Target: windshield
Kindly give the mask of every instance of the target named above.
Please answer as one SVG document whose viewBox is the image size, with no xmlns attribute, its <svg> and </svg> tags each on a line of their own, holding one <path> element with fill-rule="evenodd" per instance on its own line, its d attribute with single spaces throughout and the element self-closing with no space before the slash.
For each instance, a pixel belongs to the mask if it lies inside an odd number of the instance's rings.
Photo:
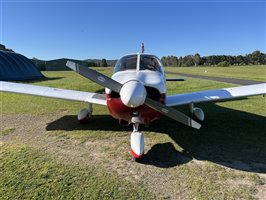
<svg viewBox="0 0 266 200">
<path fill-rule="evenodd" d="M 116 63 L 114 71 L 116 72 L 120 71 L 131 70 L 136 70 L 137 66 L 137 55 L 131 55 L 123 57 Z"/>
<path fill-rule="evenodd" d="M 160 61 L 156 56 L 150 55 L 145 55 L 141 54 L 140 57 L 139 70 L 144 70 L 157 71 L 162 72 L 162 65 Z M 137 70 L 137 66 L 138 56 L 137 54 L 133 55 L 130 55 L 122 57 L 116 64 L 115 67 L 114 72 L 129 70 Z"/>
</svg>

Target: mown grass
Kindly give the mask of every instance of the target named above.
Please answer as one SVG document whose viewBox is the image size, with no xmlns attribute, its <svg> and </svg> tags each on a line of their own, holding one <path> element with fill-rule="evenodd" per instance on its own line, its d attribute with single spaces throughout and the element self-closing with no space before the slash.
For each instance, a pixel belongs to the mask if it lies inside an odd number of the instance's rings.
<svg viewBox="0 0 266 200">
<path fill-rule="evenodd" d="M 0 130 L 0 136 L 4 136 L 9 134 L 10 133 L 11 133 L 16 129 L 7 127 L 2 130 Z"/>
<path fill-rule="evenodd" d="M 197 104 L 205 111 L 206 119 L 201 130 L 194 130 L 165 117 L 155 123 L 151 124 L 149 128 L 143 126 L 139 128 L 145 132 L 146 156 L 143 164 L 144 168 L 151 164 L 155 173 L 171 174 L 169 181 L 176 181 L 176 189 L 184 199 L 255 199 L 257 185 L 265 184 L 265 180 L 252 172 L 266 173 L 266 168 L 255 167 L 257 163 L 266 166 L 266 130 L 265 119 L 266 115 L 265 100 L 261 95 L 241 100 L 226 102 Z M 112 173 L 106 172 L 104 168 L 98 167 L 88 167 L 62 164 L 35 148 L 19 144 L 1 145 L 0 160 L 0 197 L 33 199 L 38 198 L 59 198 L 138 199 L 145 199 L 154 198 L 154 194 L 148 192 L 142 180 L 133 185 Z M 132 131 L 132 127 L 120 127 L 117 121 L 110 117 L 107 109 L 103 106 L 94 105 L 94 115 L 89 124 L 84 126 L 77 123 L 76 115 L 81 108 L 86 107 L 86 103 L 74 102 L 22 95 L 1 93 L 1 115 L 59 115 L 64 116 L 49 123 L 46 128 L 48 135 L 84 142 L 89 141 L 97 141 L 121 137 L 127 137 L 128 133 Z M 32 84 L 87 91 L 98 92 L 103 92 L 101 87 L 71 72 L 44 72 L 50 80 L 38 82 Z M 167 82 L 168 94 L 180 93 L 234 86 L 235 85 L 224 83 L 190 78 L 184 82 Z M 111 157 L 120 156 L 126 160 L 130 160 L 130 155 L 123 140 L 102 149 Z M 7 123 L 1 129 L 4 133 L 1 137 L 12 134 L 12 129 L 10 132 Z M 175 108 L 188 114 L 188 105 Z M 112 69 L 100 69 L 104 74 L 111 75 Z M 230 75 L 237 79 L 241 73 L 235 72 Z M 201 159 L 204 164 L 192 161 Z M 223 68 L 222 75 L 230 68 Z M 159 198 L 169 198 L 165 194 Z M 251 79 L 253 75 L 245 75 Z M 257 77 L 261 78 L 261 72 Z"/>
<path fill-rule="evenodd" d="M 126 196 L 129 199 L 152 199 L 155 197 L 139 185 L 135 185 L 114 175 L 103 171 L 100 166 L 96 167 L 85 167 L 69 165 L 65 165 L 58 162 L 39 150 L 26 145 L 14 144 L 9 145 L 2 145 L 0 151 L 0 170 L 0 198 L 3 199 L 125 199 Z"/>
<path fill-rule="evenodd" d="M 255 199 L 254 196 L 255 192 L 254 187 L 256 184 L 260 184 L 260 180 L 257 176 L 253 175 L 247 175 L 243 173 L 237 174 L 231 171 L 226 170 L 226 169 L 208 162 L 204 165 L 196 165 L 188 167 L 183 167 L 183 174 L 186 174 L 186 177 L 184 177 L 183 183 L 189 188 L 191 189 L 190 194 L 188 194 L 189 199 Z"/>
<path fill-rule="evenodd" d="M 220 77 L 243 79 L 251 80 L 260 81 L 266 82 L 266 65 L 259 65 L 255 66 L 240 66 L 220 67 L 201 67 L 203 66 L 197 67 L 166 67 L 165 70 L 171 72 L 175 72 L 191 74 L 207 76 Z"/>
</svg>

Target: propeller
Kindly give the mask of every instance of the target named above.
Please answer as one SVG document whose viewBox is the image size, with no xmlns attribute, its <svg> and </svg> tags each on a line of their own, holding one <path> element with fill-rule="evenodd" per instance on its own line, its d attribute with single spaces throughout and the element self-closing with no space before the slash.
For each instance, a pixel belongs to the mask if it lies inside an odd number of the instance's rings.
<svg viewBox="0 0 266 200">
<path fill-rule="evenodd" d="M 83 66 L 71 61 L 67 61 L 66 66 L 75 71 L 81 75 L 102 86 L 110 89 L 120 94 L 122 88 L 126 83 L 124 85 L 112 79 L 111 78 L 100 73 L 87 67 Z M 144 100 L 144 104 L 145 104 L 155 110 L 166 116 L 186 125 L 194 128 L 198 129 L 202 126 L 200 124 L 184 114 L 183 113 L 176 110 L 161 103 L 147 97 Z M 146 91 L 144 91 L 144 95 L 146 96 Z M 132 107 L 136 107 L 137 105 L 135 106 L 130 106 Z"/>
</svg>

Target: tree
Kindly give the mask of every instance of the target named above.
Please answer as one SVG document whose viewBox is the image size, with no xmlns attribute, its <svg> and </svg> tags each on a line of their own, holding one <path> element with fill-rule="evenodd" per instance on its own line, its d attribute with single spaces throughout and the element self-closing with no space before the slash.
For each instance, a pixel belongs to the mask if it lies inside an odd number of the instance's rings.
<svg viewBox="0 0 266 200">
<path fill-rule="evenodd" d="M 181 55 L 178 60 L 178 66 L 181 67 L 182 66 L 183 58 Z"/>
<path fill-rule="evenodd" d="M 261 52 L 257 50 L 258 51 L 254 51 L 251 55 L 251 59 L 254 65 L 255 64 L 262 64 L 264 59 L 263 58 L 263 54 L 261 54 Z"/>
<path fill-rule="evenodd" d="M 107 67 L 108 65 L 106 59 L 102 59 L 101 63 L 101 67 Z"/>
<path fill-rule="evenodd" d="M 6 48 L 6 46 L 2 44 L 0 44 L 0 50 L 6 51 L 15 52 L 11 49 Z"/>
<path fill-rule="evenodd" d="M 88 66 L 91 67 L 97 67 L 97 63 L 93 62 L 88 62 Z"/>
<path fill-rule="evenodd" d="M 175 56 L 166 56 L 168 57 L 163 56 L 162 59 L 161 59 L 164 66 L 174 66 L 174 67 L 178 66 L 178 58 Z"/>
<path fill-rule="evenodd" d="M 163 56 L 161 59 L 163 65 L 166 66 L 167 66 L 167 57 Z"/>
<path fill-rule="evenodd" d="M 220 62 L 216 65 L 219 66 L 224 67 L 229 66 L 229 63 L 227 61 L 224 61 Z"/>
<path fill-rule="evenodd" d="M 195 66 L 198 66 L 200 64 L 201 58 L 199 54 L 197 53 L 193 56 L 192 57 L 193 61 Z"/>
<path fill-rule="evenodd" d="M 171 66 L 176 67 L 178 64 L 178 60 L 176 56 L 170 56 L 169 61 L 169 66 Z"/>
<path fill-rule="evenodd" d="M 194 66 L 193 56 L 192 55 L 188 55 L 188 56 L 183 57 L 181 66 Z"/>
<path fill-rule="evenodd" d="M 208 66 L 217 66 L 242 65 L 265 65 L 266 63 L 266 54 L 260 52 L 258 50 L 244 56 L 240 55 L 236 56 L 226 55 L 214 55 L 199 57 L 201 56 L 197 53 L 194 55 L 189 55 L 182 57 L 177 58 L 176 56 L 166 56 L 162 57 L 162 61 L 165 66 L 197 66 L 201 65 Z"/>
<path fill-rule="evenodd" d="M 236 56 L 235 60 L 236 64 L 241 65 L 245 65 L 246 64 L 245 61 L 244 57 L 241 55 L 237 55 L 239 56 Z"/>
</svg>

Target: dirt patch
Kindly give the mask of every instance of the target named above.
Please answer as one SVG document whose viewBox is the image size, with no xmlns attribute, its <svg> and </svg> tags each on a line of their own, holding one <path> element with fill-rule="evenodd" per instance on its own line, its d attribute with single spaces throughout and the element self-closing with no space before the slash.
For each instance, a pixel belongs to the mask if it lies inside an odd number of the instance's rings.
<svg viewBox="0 0 266 200">
<path fill-rule="evenodd" d="M 265 199 L 266 195 L 266 185 L 260 185 L 256 187 L 256 188 L 258 192 L 256 196 L 258 199 L 263 200 Z"/>
<path fill-rule="evenodd" d="M 173 179 L 168 169 L 163 169 L 155 167 L 151 165 L 145 165 L 133 162 L 129 153 L 129 144 L 130 134 L 122 137 L 112 137 L 107 139 L 88 141 L 84 143 L 77 140 L 62 138 L 53 135 L 48 131 L 46 129 L 47 124 L 63 116 L 51 116 L 45 115 L 41 116 L 23 115 L 6 115 L 1 118 L 2 123 L 16 128 L 12 133 L 1 137 L 0 140 L 1 143 L 6 143 L 10 142 L 15 143 L 23 143 L 34 146 L 50 154 L 54 158 L 67 164 L 73 164 L 81 166 L 102 166 L 107 172 L 116 173 L 120 176 L 136 184 L 141 183 L 143 184 L 160 198 L 183 199 L 176 187 L 177 179 Z M 174 168 L 169 170 L 174 172 Z"/>
<path fill-rule="evenodd" d="M 162 168 L 152 165 L 142 164 L 131 161 L 129 150 L 130 149 L 129 144 L 130 134 L 117 137 L 112 137 L 104 139 L 82 142 L 76 140 L 63 137 L 59 135 L 53 134 L 53 131 L 47 131 L 46 128 L 48 124 L 62 117 L 63 116 L 42 115 L 35 116 L 27 114 L 23 115 L 8 115 L 2 116 L 1 121 L 3 125 L 16 128 L 10 133 L 0 137 L 0 145 L 4 143 L 22 143 L 33 146 L 47 153 L 59 161 L 67 164 L 83 166 L 94 166 L 104 168 L 106 172 L 115 173 L 121 177 L 137 184 L 141 183 L 149 190 L 156 195 L 159 199 L 163 198 L 170 199 L 188 199 L 189 188 L 185 191 L 182 185 L 186 177 L 181 174 L 183 173 L 177 173 L 179 169 L 179 165 L 169 168 Z M 265 185 L 261 185 L 256 188 L 258 191 L 258 198 L 262 199 L 266 196 Z M 198 165 L 202 166 L 206 165 L 205 161 L 200 161 L 194 160 L 188 163 L 188 167 L 191 165 Z M 251 183 L 239 181 L 240 182 L 230 181 L 229 180 L 228 185 L 238 186 L 240 184 L 251 185 Z M 147 146 L 151 146 L 151 141 L 147 137 L 145 143 L 146 142 Z"/>
</svg>

